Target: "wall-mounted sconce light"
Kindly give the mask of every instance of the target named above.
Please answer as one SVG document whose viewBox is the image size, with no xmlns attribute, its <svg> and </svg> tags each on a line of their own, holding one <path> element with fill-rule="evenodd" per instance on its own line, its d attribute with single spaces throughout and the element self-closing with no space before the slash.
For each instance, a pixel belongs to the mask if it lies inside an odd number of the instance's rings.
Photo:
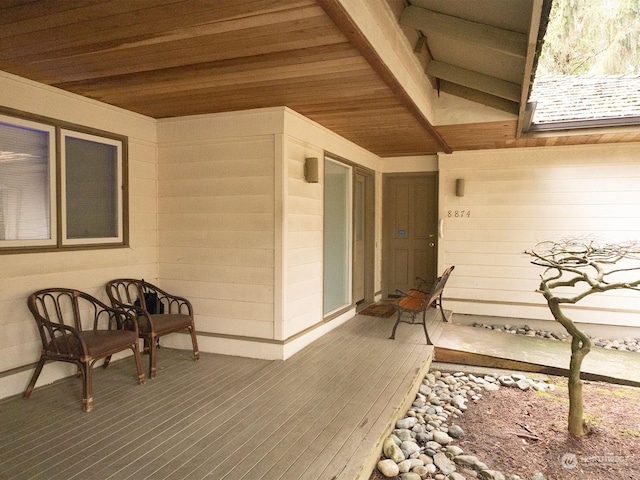
<svg viewBox="0 0 640 480">
<path fill-rule="evenodd" d="M 465 180 L 461 178 L 457 178 L 459 179 L 456 179 L 456 186 L 455 188 L 456 196 L 460 197 L 464 197 L 465 191 Z"/>
<path fill-rule="evenodd" d="M 311 183 L 319 183 L 318 161 L 318 157 L 311 157 L 305 159 L 304 170 L 304 175 L 306 182 Z"/>
</svg>

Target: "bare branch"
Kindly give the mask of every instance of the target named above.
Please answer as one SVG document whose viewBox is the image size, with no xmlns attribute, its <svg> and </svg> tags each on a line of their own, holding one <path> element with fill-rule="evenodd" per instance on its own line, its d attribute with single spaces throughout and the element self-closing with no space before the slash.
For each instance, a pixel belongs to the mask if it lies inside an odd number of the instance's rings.
<svg viewBox="0 0 640 480">
<path fill-rule="evenodd" d="M 531 264 L 546 268 L 541 277 L 540 290 L 548 300 L 553 298 L 559 303 L 576 303 L 589 295 L 617 289 L 623 289 L 640 290 L 640 280 L 631 282 L 624 280 L 613 281 L 614 276 L 631 272 L 640 272 L 640 264 L 631 266 L 627 265 L 617 268 L 611 268 L 617 263 L 623 260 L 627 261 L 640 260 L 640 244 L 636 242 L 627 242 L 602 245 L 594 240 L 587 238 L 575 238 L 558 241 L 546 241 L 540 242 L 530 251 L 524 253 L 534 258 Z M 556 297 L 551 291 L 560 288 L 575 288 L 584 283 L 586 289 L 571 297 Z"/>
</svg>

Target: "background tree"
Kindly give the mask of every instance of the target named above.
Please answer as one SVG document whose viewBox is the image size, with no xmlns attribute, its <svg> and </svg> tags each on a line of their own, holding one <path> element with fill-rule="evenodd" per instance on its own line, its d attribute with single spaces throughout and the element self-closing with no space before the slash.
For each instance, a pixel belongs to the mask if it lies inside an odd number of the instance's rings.
<svg viewBox="0 0 640 480">
<path fill-rule="evenodd" d="M 571 239 L 559 242 L 547 241 L 537 244 L 531 252 L 524 252 L 533 257 L 532 264 L 546 268 L 541 276 L 539 291 L 544 295 L 554 319 L 560 323 L 571 336 L 571 355 L 568 384 L 569 390 L 569 408 L 568 429 L 571 434 L 581 437 L 589 431 L 584 419 L 584 412 L 581 375 L 581 368 L 584 357 L 588 354 L 592 345 L 591 341 L 562 310 L 562 305 L 572 305 L 592 294 L 621 289 L 640 290 L 640 245 L 635 242 L 601 245 L 594 241 L 582 239 Z M 569 291 L 573 294 L 560 293 Z"/>
<path fill-rule="evenodd" d="M 553 4 L 538 67 L 538 74 L 580 75 L 640 74 L 640 0 L 553 0 Z"/>
</svg>

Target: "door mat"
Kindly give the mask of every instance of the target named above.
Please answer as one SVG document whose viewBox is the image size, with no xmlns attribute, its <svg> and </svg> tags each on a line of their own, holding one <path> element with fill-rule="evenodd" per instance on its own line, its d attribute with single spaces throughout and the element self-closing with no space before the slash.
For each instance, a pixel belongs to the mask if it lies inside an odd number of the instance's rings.
<svg viewBox="0 0 640 480">
<path fill-rule="evenodd" d="M 396 311 L 394 304 L 372 304 L 367 307 L 358 313 L 360 315 L 364 315 L 384 318 L 388 318 L 392 316 Z"/>
</svg>

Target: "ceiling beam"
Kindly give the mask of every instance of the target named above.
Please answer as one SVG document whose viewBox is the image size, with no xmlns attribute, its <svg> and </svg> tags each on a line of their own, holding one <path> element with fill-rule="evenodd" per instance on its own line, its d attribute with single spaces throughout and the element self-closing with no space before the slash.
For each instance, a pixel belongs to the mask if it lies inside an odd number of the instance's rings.
<svg viewBox="0 0 640 480">
<path fill-rule="evenodd" d="M 416 6 L 410 5 L 404 9 L 400 19 L 400 24 L 420 30 L 428 37 L 431 33 L 437 33 L 448 37 L 452 37 L 469 44 L 480 45 L 495 51 L 520 58 L 525 58 L 527 51 L 527 38 L 524 34 L 491 26 L 436 12 Z"/>
<path fill-rule="evenodd" d="M 452 95 L 499 110 L 512 114 L 517 116 L 519 111 L 519 105 L 515 102 L 508 100 L 483 92 L 444 80 L 440 80 L 440 91 Z"/>
<path fill-rule="evenodd" d="M 355 16 L 358 12 L 363 16 L 368 10 L 362 6 L 365 0 L 317 0 L 317 2 L 354 47 L 369 63 L 374 70 L 389 87 L 401 102 L 411 113 L 444 153 L 451 154 L 452 150 L 444 139 L 429 120 L 423 108 L 417 104 L 409 90 L 406 80 L 412 76 L 406 71 L 394 75 L 394 71 L 381 56 L 356 20 Z M 395 27 L 399 29 L 398 23 L 394 21 Z M 409 54 L 413 55 L 413 51 L 409 50 Z M 352 12 L 353 16 L 347 12 Z"/>
<path fill-rule="evenodd" d="M 520 85 L 476 72 L 472 71 L 439 61 L 431 61 L 427 68 L 426 73 L 438 78 L 502 98 L 515 102 L 519 102 L 521 97 L 521 89 Z"/>
</svg>

